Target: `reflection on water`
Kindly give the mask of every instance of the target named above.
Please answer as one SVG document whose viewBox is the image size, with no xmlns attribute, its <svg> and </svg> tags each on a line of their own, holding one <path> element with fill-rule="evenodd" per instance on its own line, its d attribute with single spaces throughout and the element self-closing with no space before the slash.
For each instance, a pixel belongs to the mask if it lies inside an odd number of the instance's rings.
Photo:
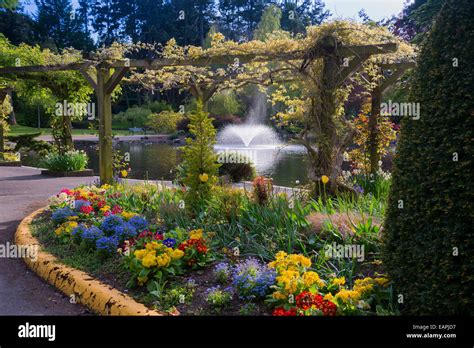
<svg viewBox="0 0 474 348">
<path fill-rule="evenodd" d="M 291 186 L 295 186 L 297 180 L 302 184 L 307 183 L 307 170 L 305 149 L 300 146 L 291 145 L 289 146 L 262 146 L 238 147 L 216 146 L 216 152 L 227 150 L 232 151 L 242 152 L 246 155 L 251 154 L 251 157 L 255 164 L 258 174 L 274 178 L 274 185 Z M 132 170 L 130 174 L 130 178 L 138 179 L 165 180 L 173 180 L 175 177 L 175 168 L 181 161 L 181 151 L 179 147 L 173 146 L 166 144 L 152 144 L 130 143 L 122 142 L 114 145 L 114 149 L 119 151 L 123 154 L 130 153 L 130 166 Z M 89 166 L 98 176 L 99 170 L 98 144 L 77 144 L 76 147 L 85 151 L 89 157 Z M 30 158 L 23 164 L 35 166 L 38 165 L 38 160 L 34 158 Z"/>
</svg>

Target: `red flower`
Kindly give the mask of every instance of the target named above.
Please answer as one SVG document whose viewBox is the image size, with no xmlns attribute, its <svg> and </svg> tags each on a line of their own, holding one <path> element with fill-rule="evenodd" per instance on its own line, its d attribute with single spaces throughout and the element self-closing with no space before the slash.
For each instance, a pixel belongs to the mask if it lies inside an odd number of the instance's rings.
<svg viewBox="0 0 474 348">
<path fill-rule="evenodd" d="M 64 188 L 66 189 L 63 189 L 59 192 L 62 193 L 66 193 L 68 196 L 73 194 L 73 192 L 68 189 Z"/>
<path fill-rule="evenodd" d="M 302 309 L 305 310 L 309 309 L 313 304 L 314 302 L 314 296 L 308 291 L 303 291 L 303 292 L 296 296 L 296 305 L 297 307 Z"/>
<path fill-rule="evenodd" d="M 113 215 L 122 213 L 122 211 L 123 211 L 121 207 L 117 205 L 116 205 L 112 208 L 113 209 L 111 210 Z"/>
<path fill-rule="evenodd" d="M 93 212 L 94 210 L 92 206 L 88 205 L 83 205 L 82 207 L 81 205 L 80 211 L 85 214 L 89 214 Z"/>
<path fill-rule="evenodd" d="M 272 314 L 274 316 L 296 316 L 296 308 L 294 308 L 294 307 L 287 311 L 282 307 L 279 307 L 275 308 Z"/>
<path fill-rule="evenodd" d="M 99 209 L 105 206 L 106 204 L 106 202 L 104 201 L 99 201 L 97 204 L 97 206 Z"/>
</svg>

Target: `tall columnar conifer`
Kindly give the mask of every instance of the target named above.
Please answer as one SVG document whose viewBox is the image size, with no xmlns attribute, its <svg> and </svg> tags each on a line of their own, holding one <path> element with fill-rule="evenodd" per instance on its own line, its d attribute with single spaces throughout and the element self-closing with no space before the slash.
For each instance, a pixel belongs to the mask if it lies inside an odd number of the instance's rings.
<svg viewBox="0 0 474 348">
<path fill-rule="evenodd" d="M 196 111 L 191 112 L 189 119 L 190 121 L 189 130 L 193 137 L 187 139 L 187 145 L 183 151 L 183 162 L 182 166 L 185 172 L 183 183 L 187 186 L 186 199 L 186 204 L 195 212 L 204 210 L 207 201 L 211 196 L 212 184 L 216 183 L 219 165 L 217 162 L 217 156 L 214 152 L 213 146 L 216 142 L 216 131 L 211 120 L 208 115 L 203 109 L 202 101 L 198 101 Z"/>
<path fill-rule="evenodd" d="M 473 193 L 472 166 L 473 150 L 472 141 L 474 136 L 472 87 L 474 83 L 473 57 L 474 49 L 474 2 L 470 0 L 447 0 L 436 19 L 435 23 L 420 53 L 411 91 L 411 101 L 421 103 L 421 116 L 419 120 L 404 119 L 394 168 L 392 188 L 385 222 L 383 259 L 389 275 L 395 283 L 398 299 L 403 300 L 407 314 L 474 314 L 474 264 Z"/>
</svg>

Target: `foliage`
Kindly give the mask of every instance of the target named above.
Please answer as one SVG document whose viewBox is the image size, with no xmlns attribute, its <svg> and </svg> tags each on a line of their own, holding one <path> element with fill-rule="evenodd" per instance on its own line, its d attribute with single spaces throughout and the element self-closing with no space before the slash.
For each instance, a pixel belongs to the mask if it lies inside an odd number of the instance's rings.
<svg viewBox="0 0 474 348">
<path fill-rule="evenodd" d="M 246 180 L 253 180 L 256 174 L 256 169 L 253 163 L 248 158 L 243 155 L 236 152 L 229 152 L 229 151 L 224 154 L 230 158 L 239 158 L 240 160 L 235 163 L 231 161 L 218 161 L 222 164 L 219 168 L 219 175 L 229 175 L 232 182 L 240 182 Z"/>
<path fill-rule="evenodd" d="M 177 124 L 184 118 L 182 114 L 177 112 L 165 110 L 157 114 L 152 114 L 148 116 L 148 120 L 146 124 L 149 127 L 159 134 L 167 134 L 175 132 L 177 129 Z"/>
<path fill-rule="evenodd" d="M 371 103 L 367 102 L 362 106 L 362 109 L 358 116 L 352 121 L 353 126 L 356 131 L 353 141 L 357 147 L 353 149 L 349 152 L 349 159 L 355 164 L 355 168 L 359 169 L 367 175 L 371 172 L 370 161 L 370 140 L 369 119 Z M 396 132 L 392 123 L 388 117 L 377 117 L 377 136 L 376 141 L 378 158 L 380 158 L 388 152 L 388 149 L 392 141 L 396 139 Z"/>
<path fill-rule="evenodd" d="M 144 127 L 147 122 L 149 118 L 152 113 L 150 108 L 144 107 L 134 106 L 124 111 L 119 113 L 113 116 L 114 121 L 120 122 L 120 123 L 134 127 Z"/>
<path fill-rule="evenodd" d="M 318 274 L 310 269 L 312 263 L 310 259 L 299 254 L 288 254 L 284 252 L 280 252 L 275 255 L 275 260 L 268 264 L 277 271 L 276 283 L 273 287 L 274 291 L 266 301 L 274 307 L 273 315 L 282 316 L 307 315 L 327 316 L 364 314 L 370 310 L 376 311 L 380 305 L 390 308 L 391 304 L 390 290 L 386 290 L 389 280 L 385 277 L 357 279 L 350 290 L 345 287 L 346 281 L 344 277 L 332 277 L 325 281 Z"/>
<path fill-rule="evenodd" d="M 45 168 L 54 171 L 78 171 L 86 169 L 88 161 L 88 156 L 84 151 L 72 150 L 61 154 L 57 152 L 51 152 L 46 154 L 41 160 L 40 165 Z"/>
<path fill-rule="evenodd" d="M 405 118 L 402 122 L 401 135 L 393 173 L 392 185 L 385 223 L 383 259 L 390 277 L 393 281 L 399 294 L 403 294 L 404 304 L 407 314 L 446 315 L 473 314 L 473 303 L 474 279 L 471 271 L 474 266 L 470 253 L 473 248 L 474 235 L 472 231 L 473 191 L 471 174 L 468 168 L 472 168 L 472 118 L 471 113 L 473 109 L 472 98 L 465 98 L 473 93 L 471 87 L 474 82 L 474 71 L 472 67 L 472 53 L 474 49 L 474 40 L 468 29 L 474 25 L 474 20 L 471 14 L 474 10 L 474 2 L 466 0 L 448 0 L 443 7 L 421 51 L 411 90 L 411 99 L 422 105 L 420 118 L 416 120 Z M 459 61 L 459 67 L 454 66 L 454 56 Z"/>
<path fill-rule="evenodd" d="M 228 91 L 223 91 L 213 96 L 209 101 L 208 107 L 208 111 L 213 115 L 222 115 L 226 116 L 239 114 L 241 110 L 241 106 L 238 101 L 234 92 L 230 90 L 226 90 Z"/>
<path fill-rule="evenodd" d="M 211 198 L 211 191 L 212 185 L 216 182 L 218 171 L 217 157 L 214 151 L 213 147 L 216 141 L 216 132 L 207 113 L 202 110 L 202 104 L 198 102 L 198 110 L 190 114 L 190 118 L 189 131 L 194 138 L 186 138 L 187 145 L 183 150 L 183 160 L 182 165 L 185 170 L 185 176 L 182 181 L 186 186 L 186 202 L 189 208 L 196 211 L 204 209 L 207 200 Z"/>
<path fill-rule="evenodd" d="M 275 5 L 271 4 L 272 5 L 267 6 L 263 12 L 260 21 L 257 26 L 254 32 L 253 38 L 257 40 L 266 41 L 267 35 L 277 30 L 281 30 L 281 25 L 280 20 L 281 22 L 282 13 L 281 9 Z"/>
</svg>

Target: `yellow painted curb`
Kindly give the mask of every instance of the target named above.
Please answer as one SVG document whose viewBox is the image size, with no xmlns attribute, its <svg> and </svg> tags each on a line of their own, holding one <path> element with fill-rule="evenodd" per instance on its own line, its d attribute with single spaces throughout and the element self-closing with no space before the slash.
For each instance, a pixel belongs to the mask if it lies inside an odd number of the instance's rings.
<svg viewBox="0 0 474 348">
<path fill-rule="evenodd" d="M 16 231 L 15 238 L 16 245 L 32 246 L 37 245 L 38 250 L 36 260 L 29 258 L 24 258 L 25 263 L 36 273 L 42 278 L 68 296 L 74 295 L 75 302 L 86 306 L 96 313 L 103 315 L 118 315 L 139 316 L 164 315 L 164 314 L 150 309 L 134 300 L 134 299 L 118 290 L 95 279 L 86 273 L 65 265 L 59 262 L 56 257 L 42 250 L 41 246 L 38 240 L 32 236 L 29 225 L 35 217 L 47 208 L 43 208 L 34 212 L 22 220 Z"/>
</svg>

